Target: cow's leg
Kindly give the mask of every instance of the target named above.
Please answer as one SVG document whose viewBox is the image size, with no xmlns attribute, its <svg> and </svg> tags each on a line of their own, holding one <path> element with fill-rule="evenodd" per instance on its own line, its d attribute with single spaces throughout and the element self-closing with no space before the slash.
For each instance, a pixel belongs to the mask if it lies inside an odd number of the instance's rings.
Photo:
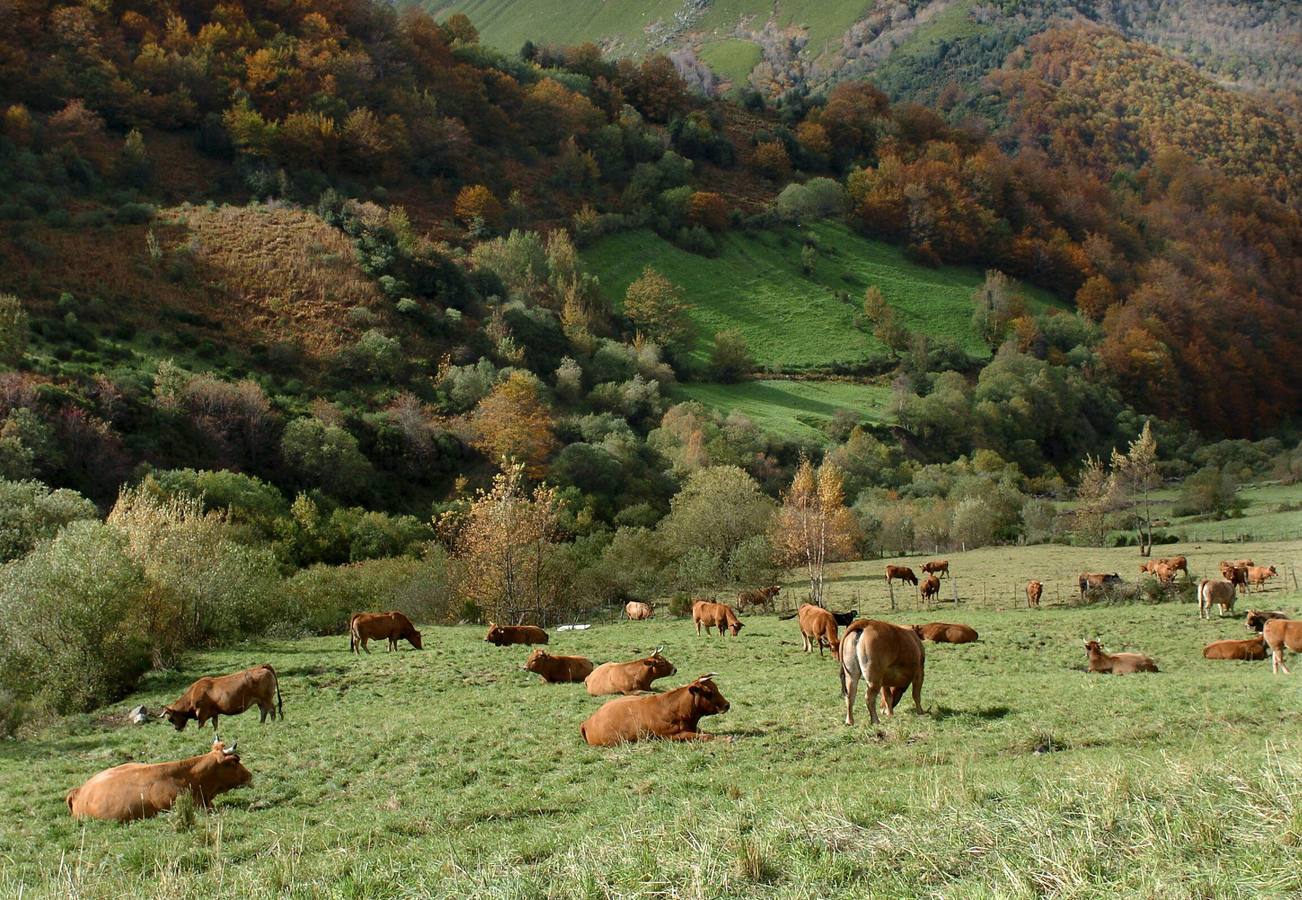
<svg viewBox="0 0 1302 900">
<path fill-rule="evenodd" d="M 1273 654 L 1274 660 L 1278 662 L 1279 668 L 1283 670 L 1284 674 L 1291 674 L 1291 672 L 1284 661 L 1284 648 L 1282 647 L 1273 650 Z"/>
<path fill-rule="evenodd" d="M 259 711 L 260 715 L 259 724 L 265 724 L 267 716 L 268 711 L 266 707 L 259 704 Z"/>
<path fill-rule="evenodd" d="M 369 656 L 370 652 L 368 646 L 368 639 L 364 636 L 360 638 L 360 643 L 362 650 L 366 652 Z"/>
<path fill-rule="evenodd" d="M 880 720 L 877 711 L 877 703 L 878 697 L 882 690 L 881 685 L 868 680 L 865 692 L 865 702 L 869 709 L 870 713 L 870 720 L 873 725 L 880 725 Z"/>
<path fill-rule="evenodd" d="M 846 718 L 845 723 L 848 727 L 853 725 L 853 708 L 860 678 L 857 673 L 852 673 L 848 670 L 844 670 L 844 675 L 846 686 Z"/>
<path fill-rule="evenodd" d="M 695 623 L 696 632 L 699 637 L 701 634 L 701 623 L 698 619 Z"/>
<path fill-rule="evenodd" d="M 912 683 L 912 697 L 917 715 L 925 714 L 921 703 L 921 697 L 923 677 L 922 670 L 918 674 L 914 679 Z"/>
</svg>

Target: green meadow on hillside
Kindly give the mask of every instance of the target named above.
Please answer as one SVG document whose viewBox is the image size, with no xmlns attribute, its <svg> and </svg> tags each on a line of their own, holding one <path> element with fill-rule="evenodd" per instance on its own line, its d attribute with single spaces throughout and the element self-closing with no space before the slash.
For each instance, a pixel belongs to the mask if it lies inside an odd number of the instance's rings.
<svg viewBox="0 0 1302 900">
<path fill-rule="evenodd" d="M 734 82 L 743 82 L 762 57 L 762 48 L 753 42 L 737 39 L 724 39 L 705 44 L 699 51 L 700 58 L 719 76 Z"/>
<path fill-rule="evenodd" d="M 820 426 L 831 420 L 839 410 L 851 411 L 860 419 L 877 423 L 885 420 L 890 388 L 886 386 L 831 381 L 778 380 L 773 379 L 729 384 L 688 383 L 678 387 L 675 394 L 701 403 L 726 415 L 734 410 L 744 414 L 761 429 L 784 437 L 821 442 L 828 441 Z"/>
<path fill-rule="evenodd" d="M 733 327 L 743 332 L 759 365 L 791 369 L 817 369 L 837 363 L 851 364 L 886 352 L 870 333 L 854 326 L 867 286 L 876 285 L 909 329 L 953 340 L 969 353 L 989 357 L 989 352 L 971 326 L 971 294 L 983 283 L 984 273 L 973 267 L 928 268 L 909 261 L 898 246 L 864 238 L 841 224 L 820 223 L 801 229 L 723 234 L 718 258 L 709 258 L 686 252 L 646 230 L 623 232 L 603 239 L 583 253 L 585 264 L 599 277 L 606 296 L 618 304 L 630 283 L 650 264 L 682 289 L 698 331 L 698 354 L 704 355 L 716 332 Z M 805 277 L 800 268 L 802 237 L 812 231 L 821 250 L 813 275 Z M 1045 292 L 1025 285 L 1020 288 L 1034 308 L 1061 304 Z"/>
<path fill-rule="evenodd" d="M 978 595 L 959 609 L 886 611 L 879 561 L 843 566 L 832 588 L 835 603 L 858 594 L 864 612 L 898 622 L 963 621 L 980 630 L 975 645 L 928 645 L 922 717 L 905 708 L 873 729 L 859 698 L 856 726 L 847 727 L 832 659 L 802 654 L 796 622 L 748 614 L 740 638 L 698 637 L 689 622 L 659 611 L 649 623 L 614 622 L 553 636 L 549 650 L 604 660 L 634 658 L 662 644 L 679 671 L 659 684 L 674 688 L 709 670 L 732 705 L 729 714 L 703 720 L 703 729 L 732 740 L 705 745 L 638 744 L 607 751 L 584 746 L 577 728 L 602 703 L 577 685 L 547 685 L 518 668 L 529 648 L 493 648 L 476 627 L 424 628 L 425 650 L 351 656 L 344 637 L 255 642 L 189 656 L 182 670 L 152 674 L 138 693 L 96 714 L 71 719 L 38 738 L 0 743 L 0 893 L 91 897 L 308 896 L 679 897 L 1032 896 L 1297 896 L 1302 887 L 1296 854 L 1302 835 L 1302 676 L 1272 676 L 1269 662 L 1211 662 L 1199 652 L 1208 640 L 1245 635 L 1241 617 L 1201 622 L 1187 603 L 1067 608 L 1018 609 Z M 125 724 L 124 712 L 139 702 L 156 709 L 201 674 L 230 671 L 260 662 L 275 664 L 282 678 L 286 720 L 259 727 L 255 713 L 222 720 L 222 738 L 237 741 L 254 783 L 218 799 L 215 816 L 172 813 L 126 826 L 70 820 L 62 795 L 97 771 L 125 761 L 176 759 L 206 750 L 213 732 Z M 981 578 L 1126 566 L 1134 550 L 992 548 L 950 558 L 966 597 Z M 1085 674 L 1084 636 L 1156 657 L 1160 674 L 1118 678 Z M 1261 558 L 1297 557 L 1302 544 L 1248 547 Z M 1302 596 L 1275 589 L 1269 605 L 1297 612 Z"/>
</svg>

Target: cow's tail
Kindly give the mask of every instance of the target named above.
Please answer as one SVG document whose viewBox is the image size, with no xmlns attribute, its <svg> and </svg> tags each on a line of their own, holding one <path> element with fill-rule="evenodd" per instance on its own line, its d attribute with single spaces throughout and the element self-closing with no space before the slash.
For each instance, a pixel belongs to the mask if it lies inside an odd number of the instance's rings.
<svg viewBox="0 0 1302 900">
<path fill-rule="evenodd" d="M 841 695 L 843 699 L 848 696 L 847 674 L 842 654 L 843 644 L 852 632 L 848 631 L 840 637 L 836 648 Z"/>
<path fill-rule="evenodd" d="M 779 621 L 784 621 L 789 620 L 796 617 L 798 611 L 794 611 L 784 614 L 780 614 L 778 617 Z"/>
<path fill-rule="evenodd" d="M 349 618 L 350 652 L 357 652 L 358 642 L 358 636 L 356 628 L 356 621 L 359 614 L 355 614 Z"/>
<path fill-rule="evenodd" d="M 277 706 L 277 719 L 283 719 L 283 705 L 281 695 L 279 688 L 279 680 L 278 675 L 275 670 L 269 663 L 264 666 L 273 676 L 273 681 L 275 689 Z"/>
</svg>

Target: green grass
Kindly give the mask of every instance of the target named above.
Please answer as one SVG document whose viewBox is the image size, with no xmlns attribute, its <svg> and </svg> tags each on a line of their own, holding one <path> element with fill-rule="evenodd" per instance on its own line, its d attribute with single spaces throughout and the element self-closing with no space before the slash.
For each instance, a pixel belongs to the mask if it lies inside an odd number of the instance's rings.
<svg viewBox="0 0 1302 900">
<path fill-rule="evenodd" d="M 744 414 L 762 430 L 793 439 L 826 442 L 827 438 L 820 427 L 842 409 L 853 411 L 862 421 L 883 422 L 891 391 L 888 386 L 826 381 L 758 380 L 729 385 L 719 384 L 685 384 L 676 389 L 675 395 L 700 402 L 725 414 L 735 410 Z"/>
<path fill-rule="evenodd" d="M 599 277 L 605 294 L 616 303 L 647 264 L 654 267 L 682 288 L 699 335 L 698 355 L 705 355 L 715 333 L 732 327 L 741 330 L 760 365 L 796 369 L 813 369 L 837 363 L 854 363 L 885 351 L 876 338 L 854 326 L 866 287 L 876 284 L 909 329 L 952 339 L 970 353 L 988 357 L 989 352 L 971 326 L 971 293 L 984 281 L 984 272 L 968 267 L 925 268 L 906 259 L 899 247 L 864 238 L 840 223 L 819 223 L 808 227 L 817 237 L 821 251 L 813 276 L 803 276 L 799 264 L 803 229 L 724 234 L 720 257 L 708 258 L 689 253 L 645 230 L 623 232 L 603 239 L 583 253 L 585 264 Z M 1022 289 L 1034 309 L 1058 303 L 1051 295 L 1025 285 Z M 838 292 L 848 293 L 848 303 L 837 298 Z"/>
<path fill-rule="evenodd" d="M 743 82 L 762 57 L 762 50 L 759 45 L 749 41 L 734 39 L 725 39 L 704 44 L 699 51 L 699 57 L 719 76 L 734 82 Z"/>
<path fill-rule="evenodd" d="M 665 617 L 553 635 L 552 650 L 605 660 L 633 657 L 661 644 L 680 670 L 667 687 L 712 670 L 733 709 L 703 726 L 734 741 L 692 746 L 650 743 L 603 751 L 582 745 L 577 727 L 601 702 L 574 685 L 545 685 L 519 668 L 525 648 L 491 648 L 472 627 L 426 629 L 426 650 L 351 657 L 343 637 L 252 643 L 190 657 L 181 671 L 153 675 L 138 694 L 94 716 L 77 717 L 46 733 L 0 746 L 0 893 L 9 896 L 631 897 L 1098 896 L 1297 896 L 1302 890 L 1302 708 L 1299 676 L 1271 676 L 1269 663 L 1209 662 L 1199 654 L 1206 640 L 1245 634 L 1239 618 L 1201 622 L 1187 605 L 1006 609 L 978 600 L 955 610 L 885 614 L 897 621 L 963 620 L 982 632 L 979 644 L 928 647 L 923 717 L 904 710 L 880 727 L 845 727 L 833 662 L 800 653 L 796 623 L 749 615 L 739 639 L 697 638 L 688 622 Z M 72 822 L 61 800 L 65 791 L 103 768 L 126 761 L 173 759 L 205 750 L 212 734 L 122 724 L 125 709 L 170 701 L 194 677 L 266 661 L 279 667 L 287 720 L 259 727 L 253 713 L 223 721 L 222 737 L 237 740 L 254 783 L 219 799 L 213 816 L 164 816 L 126 826 Z M 950 557 L 960 585 L 1084 567 L 1118 568 L 1134 551 L 1001 548 Z M 1161 674 L 1120 678 L 1086 675 L 1080 639 L 1097 635 L 1110 650 L 1139 650 L 1157 658 Z M 876 562 L 847 565 L 833 593 L 863 592 L 881 568 Z M 1298 557 L 1302 544 L 1250 547 L 1258 557 Z M 1277 590 L 1270 604 L 1297 611 L 1301 598 Z M 863 596 L 863 611 L 881 615 L 885 597 Z"/>
</svg>

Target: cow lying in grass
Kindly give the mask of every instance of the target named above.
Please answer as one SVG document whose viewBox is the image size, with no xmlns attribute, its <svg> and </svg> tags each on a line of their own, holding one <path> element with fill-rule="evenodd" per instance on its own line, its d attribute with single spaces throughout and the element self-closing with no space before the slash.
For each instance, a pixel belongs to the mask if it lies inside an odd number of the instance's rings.
<svg viewBox="0 0 1302 900">
<path fill-rule="evenodd" d="M 228 750 L 218 737 L 208 753 L 179 761 L 153 764 L 128 763 L 102 771 L 80 786 L 69 791 L 64 799 L 73 818 L 92 818 L 124 822 L 151 817 L 170 808 L 182 793 L 189 792 L 200 807 L 210 809 L 215 796 L 250 783 L 252 774 L 241 764 L 235 743 Z"/>
<path fill-rule="evenodd" d="M 497 646 L 504 646 L 518 644 L 547 644 L 550 636 L 540 627 L 532 625 L 499 625 L 491 623 L 484 640 Z"/>
<path fill-rule="evenodd" d="M 527 671 L 538 674 L 546 683 L 572 683 L 583 682 L 594 670 L 594 664 L 586 658 L 577 656 L 554 656 L 537 647 L 531 654 L 523 667 Z"/>
<path fill-rule="evenodd" d="M 1227 639 L 1210 642 L 1204 648 L 1203 653 L 1204 657 L 1210 660 L 1264 660 L 1266 656 L 1266 647 L 1264 638 L 1260 637 L 1242 640 Z"/>
<path fill-rule="evenodd" d="M 592 697 L 618 693 L 631 694 L 651 690 L 653 682 L 659 678 L 675 674 L 677 668 L 661 654 L 664 647 L 659 647 L 648 657 L 623 663 L 609 662 L 596 667 L 585 680 L 586 690 Z"/>
<path fill-rule="evenodd" d="M 934 622 L 923 625 L 916 625 L 912 627 L 922 639 L 938 643 L 949 643 L 958 644 L 978 641 L 978 631 L 966 625 L 940 622 Z"/>
<path fill-rule="evenodd" d="M 705 716 L 726 713 L 731 706 L 714 683 L 712 673 L 702 676 L 690 684 L 660 695 L 617 698 L 609 701 L 583 723 L 580 730 L 582 738 L 592 746 L 611 746 L 653 738 L 678 741 L 711 741 L 715 736 L 698 730 L 700 719 Z"/>
<path fill-rule="evenodd" d="M 1098 641 L 1091 640 L 1083 642 L 1089 659 L 1087 671 L 1091 673 L 1112 674 L 1121 675 L 1142 672 L 1159 672 L 1158 667 L 1150 657 L 1136 653 L 1128 653 L 1108 654 L 1103 652 Z"/>
</svg>

